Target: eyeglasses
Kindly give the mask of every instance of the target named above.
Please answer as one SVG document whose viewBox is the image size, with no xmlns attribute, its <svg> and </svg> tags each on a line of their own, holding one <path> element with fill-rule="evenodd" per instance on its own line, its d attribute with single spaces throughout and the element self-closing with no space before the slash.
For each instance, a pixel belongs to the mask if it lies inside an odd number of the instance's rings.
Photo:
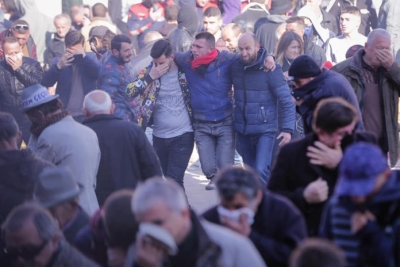
<svg viewBox="0 0 400 267">
<path fill-rule="evenodd" d="M 20 257 L 21 258 L 25 260 L 31 260 L 35 258 L 43 249 L 47 244 L 49 240 L 45 240 L 41 245 L 36 246 L 32 245 L 28 245 L 17 248 L 15 247 L 8 247 L 4 249 L 5 254 L 9 255 L 12 259 L 16 259 Z"/>
<path fill-rule="evenodd" d="M 29 26 L 25 25 L 15 25 L 13 28 L 16 30 L 29 30 Z"/>
</svg>

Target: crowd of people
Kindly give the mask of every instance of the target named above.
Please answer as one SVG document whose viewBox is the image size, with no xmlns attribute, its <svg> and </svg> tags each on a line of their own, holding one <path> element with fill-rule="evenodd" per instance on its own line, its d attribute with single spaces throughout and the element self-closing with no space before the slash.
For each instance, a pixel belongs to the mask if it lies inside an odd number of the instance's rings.
<svg viewBox="0 0 400 267">
<path fill-rule="evenodd" d="M 0 266 L 75 267 L 93 266 L 126 267 L 194 266 L 205 267 L 304 267 L 331 267 L 400 266 L 400 172 L 395 167 L 399 158 L 400 21 L 396 16 L 400 9 L 394 0 L 111 0 L 89 4 L 84 0 L 61 0 L 59 4 L 62 12 L 51 18 L 41 12 L 40 0 L 0 0 L 0 225 Z M 186 170 L 194 150 L 198 154 L 201 171 L 207 179 L 206 190 L 215 190 L 219 200 L 201 214 L 191 207 L 184 183 Z"/>
</svg>

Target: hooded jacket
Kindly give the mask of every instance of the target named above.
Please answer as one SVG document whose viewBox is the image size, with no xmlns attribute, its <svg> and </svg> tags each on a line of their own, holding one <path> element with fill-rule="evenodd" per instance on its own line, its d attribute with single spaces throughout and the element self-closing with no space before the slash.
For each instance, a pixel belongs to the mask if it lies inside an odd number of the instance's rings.
<svg viewBox="0 0 400 267">
<path fill-rule="evenodd" d="M 1 176 L 0 183 L 0 224 L 4 221 L 9 212 L 16 206 L 24 202 L 32 199 L 34 185 L 38 178 L 39 173 L 45 168 L 54 165 L 51 163 L 43 160 L 35 155 L 28 149 L 23 150 L 16 150 L 0 151 L 0 172 Z"/>
<path fill-rule="evenodd" d="M 182 7 L 178 13 L 178 26 L 174 30 L 170 32 L 167 38 L 169 39 L 174 51 L 177 52 L 185 52 L 189 51 L 191 43 L 193 42 L 196 33 L 198 29 L 198 19 L 196 13 L 193 8 L 189 7 Z"/>
<path fill-rule="evenodd" d="M 321 73 L 308 83 L 298 88 L 294 89 L 293 95 L 304 99 L 304 102 L 299 106 L 297 106 L 297 110 L 300 115 L 302 115 L 304 124 L 304 131 L 306 134 L 312 132 L 313 113 L 318 102 L 322 99 L 333 97 L 341 97 L 350 103 L 358 110 L 359 117 L 362 118 L 357 98 L 351 85 L 343 76 L 327 69 L 323 69 Z M 360 118 L 356 128 L 363 131 L 364 127 L 361 119 Z"/>
<path fill-rule="evenodd" d="M 24 15 L 20 18 L 26 21 L 29 25 L 30 29 L 30 33 L 36 45 L 37 55 L 38 61 L 42 64 L 44 61 L 44 53 L 48 42 L 50 38 L 51 33 L 56 31 L 55 26 L 54 28 L 53 20 L 49 17 L 40 12 L 38 8 L 35 0 L 15 0 L 16 8 Z"/>
</svg>

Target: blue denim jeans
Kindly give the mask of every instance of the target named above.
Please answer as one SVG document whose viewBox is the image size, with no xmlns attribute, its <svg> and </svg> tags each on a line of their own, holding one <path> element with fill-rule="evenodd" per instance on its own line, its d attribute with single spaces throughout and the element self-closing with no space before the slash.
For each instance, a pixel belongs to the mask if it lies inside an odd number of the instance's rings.
<svg viewBox="0 0 400 267">
<path fill-rule="evenodd" d="M 188 132 L 179 136 L 170 138 L 160 138 L 153 135 L 153 146 L 158 157 L 161 165 L 164 176 L 165 176 L 174 180 L 184 189 L 184 175 L 186 170 L 193 150 L 194 144 L 194 132 Z"/>
<path fill-rule="evenodd" d="M 238 133 L 238 141 L 240 148 L 242 154 L 243 162 L 248 165 L 255 169 L 260 176 L 261 180 L 264 184 L 267 184 L 270 175 L 271 165 L 273 155 L 273 151 L 275 142 L 276 134 L 274 133 L 253 134 L 245 135 Z"/>
<path fill-rule="evenodd" d="M 212 122 L 203 122 L 195 121 L 193 125 L 195 132 L 195 139 L 199 155 L 202 170 L 207 179 L 212 179 L 218 170 L 226 166 L 233 165 L 234 161 L 235 147 L 235 134 L 233 128 L 233 120 L 232 116 L 230 116 L 218 123 Z"/>
</svg>

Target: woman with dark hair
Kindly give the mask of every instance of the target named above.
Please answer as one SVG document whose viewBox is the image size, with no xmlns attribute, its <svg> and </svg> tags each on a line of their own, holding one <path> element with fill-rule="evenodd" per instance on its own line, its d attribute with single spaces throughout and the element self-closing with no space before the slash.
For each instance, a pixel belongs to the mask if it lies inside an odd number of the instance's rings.
<svg viewBox="0 0 400 267">
<path fill-rule="evenodd" d="M 3 11 L 5 15 L 9 14 L 9 18 L 7 19 L 12 22 L 13 22 L 21 18 L 23 14 L 19 12 L 15 4 L 14 0 L 0 0 L 1 8 Z M 6 16 L 4 17 L 7 18 L 8 16 Z"/>
<path fill-rule="evenodd" d="M 296 58 L 304 53 L 304 43 L 301 37 L 295 33 L 289 31 L 285 31 L 282 35 L 278 42 L 276 52 L 275 54 L 276 58 L 276 62 L 281 65 L 284 73 L 288 73 L 287 72 L 291 64 Z"/>
</svg>

